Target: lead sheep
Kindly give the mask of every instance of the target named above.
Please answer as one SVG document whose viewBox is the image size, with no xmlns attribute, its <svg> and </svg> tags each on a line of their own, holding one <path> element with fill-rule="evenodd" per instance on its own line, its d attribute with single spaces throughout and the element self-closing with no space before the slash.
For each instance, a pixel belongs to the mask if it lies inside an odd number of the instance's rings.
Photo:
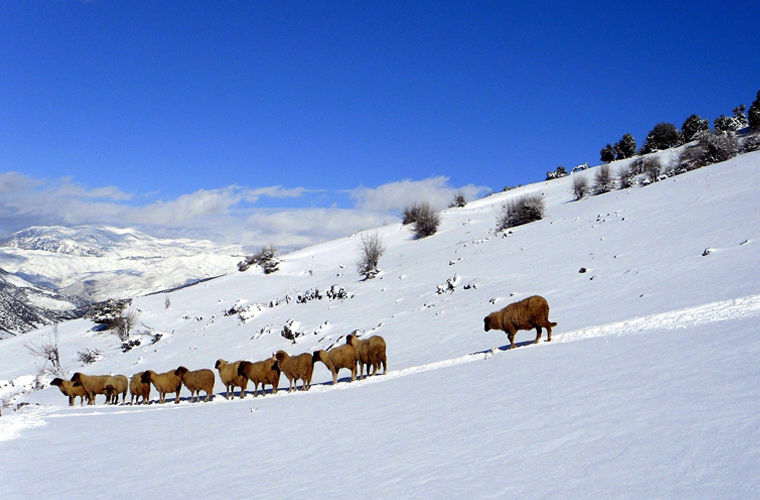
<svg viewBox="0 0 760 500">
<path fill-rule="evenodd" d="M 126 396 L 128 389 L 128 381 L 125 375 L 116 375 L 110 377 L 105 386 L 106 404 L 118 404 L 119 394 L 122 394 L 122 403 L 126 403 Z"/>
<path fill-rule="evenodd" d="M 510 343 L 510 349 L 515 348 L 514 338 L 517 330 L 530 330 L 535 328 L 537 333 L 534 344 L 539 342 L 542 332 L 542 327 L 547 328 L 547 342 L 551 342 L 551 329 L 558 323 L 549 321 L 549 307 L 546 298 L 536 295 L 508 305 L 499 311 L 491 313 L 484 318 L 484 330 L 488 331 L 491 329 L 502 330 L 506 332 Z"/>
<path fill-rule="evenodd" d="M 151 370 L 146 370 L 141 377 L 141 382 L 144 383 L 151 382 L 159 393 L 159 403 L 165 403 L 165 397 L 167 393 L 175 393 L 175 404 L 179 403 L 182 384 L 180 377 L 172 370 L 159 374 Z"/>
<path fill-rule="evenodd" d="M 83 388 L 87 396 L 89 405 L 95 404 L 95 396 L 99 394 L 106 394 L 106 390 L 105 388 L 110 378 L 110 375 L 87 375 L 77 371 L 72 377 L 71 380 L 75 385 L 81 385 Z M 106 396 L 106 404 L 108 401 L 108 396 Z"/>
<path fill-rule="evenodd" d="M 200 399 L 200 392 L 205 390 L 206 394 L 205 401 L 208 403 L 210 396 L 213 392 L 215 380 L 215 376 L 212 370 L 208 369 L 204 369 L 189 371 L 185 366 L 181 366 L 176 369 L 174 373 L 179 376 L 182 382 L 191 393 L 191 403 Z"/>
<path fill-rule="evenodd" d="M 230 393 L 234 398 L 234 387 L 241 387 L 240 398 L 245 397 L 245 392 L 248 382 L 248 377 L 238 374 L 239 364 L 243 361 L 238 361 L 230 363 L 222 359 L 218 359 L 215 364 L 215 369 L 218 370 L 220 378 L 226 389 L 226 399 L 230 399 Z"/>
<path fill-rule="evenodd" d="M 351 370 L 351 381 L 356 380 L 356 376 L 357 368 L 356 369 L 357 360 L 355 348 L 351 345 L 346 344 L 330 349 L 329 351 L 319 350 L 313 353 L 313 362 L 321 361 L 331 372 L 333 376 L 333 385 L 337 383 L 338 374 L 339 370 L 344 368 Z"/>
<path fill-rule="evenodd" d="M 296 388 L 298 379 L 302 380 L 301 390 L 309 390 L 314 367 L 312 354 L 308 353 L 304 353 L 297 356 L 291 356 L 283 350 L 278 350 L 275 355 L 276 360 L 281 372 L 289 379 L 289 392 Z"/>
<path fill-rule="evenodd" d="M 362 374 L 366 371 L 365 377 L 372 369 L 371 375 L 375 375 L 382 364 L 383 370 L 383 375 L 387 373 L 386 343 L 383 337 L 375 335 L 363 340 L 359 339 L 355 333 L 352 333 L 347 336 L 346 343 L 353 346 L 356 351 L 359 378 L 363 378 Z"/>
<path fill-rule="evenodd" d="M 253 383 L 253 393 L 256 398 L 258 391 L 258 385 L 261 384 L 262 395 L 265 395 L 265 385 L 269 384 L 273 385 L 272 394 L 276 393 L 279 382 L 280 374 L 280 369 L 274 356 L 265 360 L 256 362 L 240 361 L 238 368 L 238 375 L 244 376 Z"/>
<path fill-rule="evenodd" d="M 142 404 L 146 404 L 149 402 L 151 385 L 150 382 L 144 383 L 141 379 L 144 372 L 135 373 L 130 380 L 129 389 L 131 397 L 131 404 L 134 405 L 142 396 Z"/>
<path fill-rule="evenodd" d="M 69 406 L 74 406 L 74 404 L 76 397 L 80 397 L 80 406 L 84 406 L 84 400 L 87 394 L 82 385 L 73 382 L 69 380 L 64 380 L 60 378 L 54 378 L 51 382 L 51 386 L 57 386 L 62 393 L 69 398 Z"/>
</svg>

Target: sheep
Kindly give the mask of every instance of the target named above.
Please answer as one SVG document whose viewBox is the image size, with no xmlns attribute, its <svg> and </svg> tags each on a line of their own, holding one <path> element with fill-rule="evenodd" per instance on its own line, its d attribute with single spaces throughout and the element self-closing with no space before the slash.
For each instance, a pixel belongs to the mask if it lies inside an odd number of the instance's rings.
<svg viewBox="0 0 760 500">
<path fill-rule="evenodd" d="M 51 385 L 59 387 L 60 392 L 69 397 L 69 406 L 74 406 L 75 398 L 80 397 L 80 406 L 83 406 L 85 397 L 88 395 L 81 384 L 76 384 L 73 382 L 68 380 L 64 380 L 60 378 L 55 378 L 51 381 Z"/>
<path fill-rule="evenodd" d="M 179 376 L 182 382 L 191 393 L 191 403 L 200 399 L 200 390 L 206 391 L 205 401 L 208 402 L 211 394 L 213 393 L 215 380 L 215 376 L 212 370 L 208 369 L 204 369 L 189 371 L 185 366 L 181 366 L 176 369 L 174 373 Z"/>
<path fill-rule="evenodd" d="M 175 404 L 178 404 L 180 399 L 180 392 L 182 385 L 182 380 L 175 372 L 175 370 L 171 370 L 167 372 L 159 374 L 151 370 L 148 370 L 142 373 L 141 380 L 142 383 L 152 383 L 159 393 L 159 401 L 161 404 L 165 403 L 165 395 L 168 393 L 175 393 Z"/>
<path fill-rule="evenodd" d="M 105 389 L 106 401 L 109 404 L 118 404 L 119 394 L 122 394 L 122 403 L 126 403 L 126 396 L 128 388 L 128 381 L 125 375 L 116 375 L 110 377 L 104 388 Z"/>
<path fill-rule="evenodd" d="M 383 370 L 383 374 L 387 373 L 386 343 L 383 337 L 375 335 L 361 341 L 355 333 L 352 333 L 347 336 L 346 343 L 354 346 L 357 354 L 357 361 L 359 378 L 363 378 L 372 370 L 371 375 L 375 375 L 382 363 Z M 362 375 L 366 369 L 366 375 Z"/>
<path fill-rule="evenodd" d="M 131 397 L 131 404 L 135 405 L 137 400 L 142 396 L 142 404 L 146 404 L 149 402 L 151 386 L 149 382 L 145 383 L 142 382 L 141 378 L 144 372 L 135 373 L 130 380 L 129 389 Z"/>
<path fill-rule="evenodd" d="M 534 344 L 538 343 L 541 337 L 542 327 L 547 328 L 547 342 L 551 342 L 551 329 L 558 323 L 549 321 L 549 307 L 546 298 L 536 295 L 508 305 L 499 311 L 493 312 L 484 318 L 484 330 L 496 329 L 506 331 L 510 342 L 510 350 L 515 348 L 514 338 L 517 330 L 529 330 L 535 328 L 537 333 Z"/>
<path fill-rule="evenodd" d="M 238 374 L 239 364 L 243 361 L 237 361 L 233 363 L 229 363 L 222 359 L 218 359 L 215 364 L 215 368 L 219 371 L 220 378 L 226 389 L 226 399 L 230 399 L 230 393 L 234 398 L 234 387 L 241 387 L 240 398 L 244 398 L 246 388 L 248 383 L 248 379 L 246 376 Z"/>
<path fill-rule="evenodd" d="M 262 395 L 265 395 L 265 385 L 270 383 L 273 387 L 272 394 L 276 394 L 280 376 L 280 369 L 274 356 L 265 360 L 253 363 L 246 361 L 240 362 L 238 369 L 238 375 L 244 376 L 253 382 L 253 393 L 256 398 L 258 385 L 261 384 L 262 391 Z"/>
<path fill-rule="evenodd" d="M 278 350 L 275 355 L 279 368 L 286 376 L 290 382 L 288 392 L 296 388 L 298 379 L 302 380 L 301 390 L 309 390 L 314 367 L 312 354 L 308 353 L 304 353 L 297 356 L 291 356 L 282 350 Z"/>
<path fill-rule="evenodd" d="M 95 404 L 95 396 L 98 394 L 106 394 L 106 391 L 105 386 L 109 383 L 110 375 L 87 375 L 77 371 L 72 377 L 71 380 L 76 385 L 81 385 L 83 388 L 87 396 L 89 405 Z M 106 395 L 106 404 L 110 396 Z"/>
<path fill-rule="evenodd" d="M 331 372 L 333 376 L 333 385 L 337 383 L 338 373 L 340 369 L 345 368 L 351 370 L 351 381 L 356 380 L 356 370 L 357 358 L 355 348 L 349 344 L 345 344 L 331 349 L 329 351 L 319 350 L 313 353 L 313 362 L 321 361 Z"/>
</svg>

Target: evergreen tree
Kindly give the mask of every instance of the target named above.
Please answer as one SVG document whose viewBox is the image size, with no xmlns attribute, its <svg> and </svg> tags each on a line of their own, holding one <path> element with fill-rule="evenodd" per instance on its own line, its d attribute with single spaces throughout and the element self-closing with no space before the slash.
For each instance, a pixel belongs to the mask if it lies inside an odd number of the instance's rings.
<svg viewBox="0 0 760 500">
<path fill-rule="evenodd" d="M 670 123 L 658 123 L 650 132 L 647 137 L 646 143 L 643 149 L 643 153 L 649 153 L 677 146 L 682 144 L 682 138 L 680 133 L 676 127 Z"/>
<path fill-rule="evenodd" d="M 719 135 L 726 135 L 733 134 L 737 129 L 737 125 L 736 121 L 733 117 L 729 117 L 725 115 L 721 115 L 714 120 L 713 125 L 715 133 Z"/>
<path fill-rule="evenodd" d="M 615 155 L 615 151 L 613 147 L 608 143 L 600 152 L 600 158 L 603 163 L 608 163 L 616 159 Z"/>
<path fill-rule="evenodd" d="M 760 131 L 760 91 L 759 89 L 755 100 L 750 107 L 748 113 L 748 121 L 750 129 L 754 131 Z"/>
<path fill-rule="evenodd" d="M 634 137 L 629 133 L 622 135 L 621 140 L 616 143 L 614 149 L 617 156 L 615 157 L 618 159 L 624 159 L 633 157 L 636 153 L 636 142 Z"/>
<path fill-rule="evenodd" d="M 739 106 L 733 109 L 733 117 L 736 123 L 736 130 L 739 130 L 748 126 L 748 120 L 746 114 L 746 107 L 743 103 Z"/>
<path fill-rule="evenodd" d="M 682 126 L 682 132 L 684 141 L 689 142 L 700 139 L 700 138 L 709 133 L 709 121 L 695 114 L 691 114 L 684 122 Z"/>
</svg>

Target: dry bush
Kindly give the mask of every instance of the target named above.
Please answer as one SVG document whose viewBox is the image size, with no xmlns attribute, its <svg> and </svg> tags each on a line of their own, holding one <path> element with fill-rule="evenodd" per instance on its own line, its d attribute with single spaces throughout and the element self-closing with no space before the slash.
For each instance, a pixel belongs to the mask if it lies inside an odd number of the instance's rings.
<svg viewBox="0 0 760 500">
<path fill-rule="evenodd" d="M 379 273 L 379 259 L 385 251 L 386 247 L 377 233 L 371 235 L 363 234 L 361 238 L 361 244 L 359 249 L 360 255 L 360 259 L 357 265 L 357 271 L 362 275 L 365 280 L 373 278 Z"/>
<path fill-rule="evenodd" d="M 539 194 L 530 194 L 509 202 L 507 205 L 503 206 L 500 213 L 497 217 L 497 231 L 501 231 L 513 227 L 529 223 L 543 218 L 544 210 L 543 200 Z"/>
<path fill-rule="evenodd" d="M 587 195 L 589 191 L 589 187 L 588 180 L 585 176 L 578 175 L 573 177 L 572 188 L 572 192 L 576 200 L 580 200 Z"/>
<path fill-rule="evenodd" d="M 609 165 L 603 165 L 597 169 L 596 173 L 595 173 L 593 190 L 594 194 L 602 194 L 611 191 L 614 187 L 614 182 Z"/>
</svg>

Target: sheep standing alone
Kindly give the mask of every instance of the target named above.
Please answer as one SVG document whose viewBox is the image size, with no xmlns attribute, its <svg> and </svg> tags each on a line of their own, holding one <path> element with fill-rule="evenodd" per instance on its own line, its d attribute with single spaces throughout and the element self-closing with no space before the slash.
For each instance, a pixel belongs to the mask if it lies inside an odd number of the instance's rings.
<svg viewBox="0 0 760 500">
<path fill-rule="evenodd" d="M 95 396 L 98 394 L 106 394 L 106 390 L 105 388 L 111 376 L 109 375 L 87 375 L 77 371 L 72 377 L 71 380 L 74 384 L 82 386 L 87 396 L 89 405 L 95 404 Z M 108 401 L 108 396 L 106 396 L 106 404 Z"/>
<path fill-rule="evenodd" d="M 340 369 L 345 368 L 351 370 L 351 380 L 355 381 L 357 369 L 356 370 L 357 358 L 355 348 L 351 345 L 346 344 L 330 349 L 329 351 L 319 350 L 313 353 L 313 362 L 321 361 L 331 372 L 333 376 L 333 384 L 337 384 L 338 373 Z"/>
<path fill-rule="evenodd" d="M 484 330 L 496 329 L 506 331 L 510 342 L 510 350 L 515 347 L 514 339 L 517 330 L 527 330 L 536 329 L 537 334 L 534 344 L 540 341 L 543 326 L 547 329 L 547 342 L 551 342 L 551 329 L 558 323 L 549 321 L 549 308 L 548 303 L 544 297 L 536 295 L 508 305 L 499 311 L 491 313 L 484 318 Z"/>
<path fill-rule="evenodd" d="M 131 397 L 131 404 L 135 405 L 137 400 L 142 396 L 142 404 L 146 404 L 149 402 L 151 382 L 144 383 L 141 379 L 144 372 L 139 372 L 134 374 L 130 380 L 129 389 Z"/>
<path fill-rule="evenodd" d="M 253 362 L 244 361 L 240 362 L 238 369 L 238 374 L 245 377 L 253 382 L 253 393 L 255 398 L 257 395 L 257 387 L 261 383 L 262 395 L 265 395 L 265 385 L 270 383 L 273 387 L 272 394 L 276 393 L 280 376 L 280 369 L 274 356 L 265 360 L 257 362 Z"/>
<path fill-rule="evenodd" d="M 141 377 L 141 382 L 145 383 L 149 382 L 152 383 L 159 393 L 159 402 L 163 404 L 165 401 L 165 395 L 168 393 L 176 393 L 175 404 L 178 404 L 180 399 L 180 391 L 182 386 L 182 382 L 179 376 L 175 374 L 175 370 L 171 370 L 167 372 L 159 374 L 151 370 L 146 370 Z"/>
<path fill-rule="evenodd" d="M 313 356 L 309 353 L 304 353 L 297 356 L 291 356 L 282 350 L 278 350 L 275 355 L 278 365 L 283 374 L 289 379 L 289 392 L 296 388 L 298 379 L 302 380 L 301 390 L 309 390 L 313 371 Z"/>
<path fill-rule="evenodd" d="M 76 397 L 80 397 L 80 406 L 83 406 L 85 398 L 87 394 L 83 386 L 68 380 L 64 380 L 60 378 L 56 378 L 51 381 L 51 385 L 57 386 L 62 393 L 69 398 L 69 406 L 73 406 Z"/>
<path fill-rule="evenodd" d="M 215 376 L 212 370 L 204 369 L 190 371 L 182 365 L 175 370 L 175 374 L 179 376 L 182 382 L 191 393 L 191 403 L 200 399 L 200 391 L 206 391 L 205 401 L 208 402 L 210 396 L 213 392 L 215 380 Z"/>
<path fill-rule="evenodd" d="M 362 373 L 366 371 L 365 376 L 372 370 L 371 375 L 375 375 L 381 364 L 383 368 L 383 374 L 387 373 L 386 343 L 383 337 L 375 335 L 361 341 L 355 333 L 352 333 L 347 336 L 346 343 L 353 346 L 356 351 L 359 378 L 363 378 Z"/>
<path fill-rule="evenodd" d="M 215 364 L 215 368 L 219 371 L 220 378 L 226 389 L 226 399 L 230 399 L 230 393 L 234 398 L 234 387 L 241 387 L 240 398 L 244 397 L 248 381 L 247 377 L 238 373 L 239 366 L 242 361 L 238 361 L 230 363 L 222 359 L 218 359 Z"/>
<path fill-rule="evenodd" d="M 126 396 L 128 388 L 128 381 L 125 375 L 116 375 L 110 377 L 105 386 L 106 403 L 111 404 L 118 404 L 119 394 L 122 394 L 122 403 L 126 403 Z"/>
</svg>

